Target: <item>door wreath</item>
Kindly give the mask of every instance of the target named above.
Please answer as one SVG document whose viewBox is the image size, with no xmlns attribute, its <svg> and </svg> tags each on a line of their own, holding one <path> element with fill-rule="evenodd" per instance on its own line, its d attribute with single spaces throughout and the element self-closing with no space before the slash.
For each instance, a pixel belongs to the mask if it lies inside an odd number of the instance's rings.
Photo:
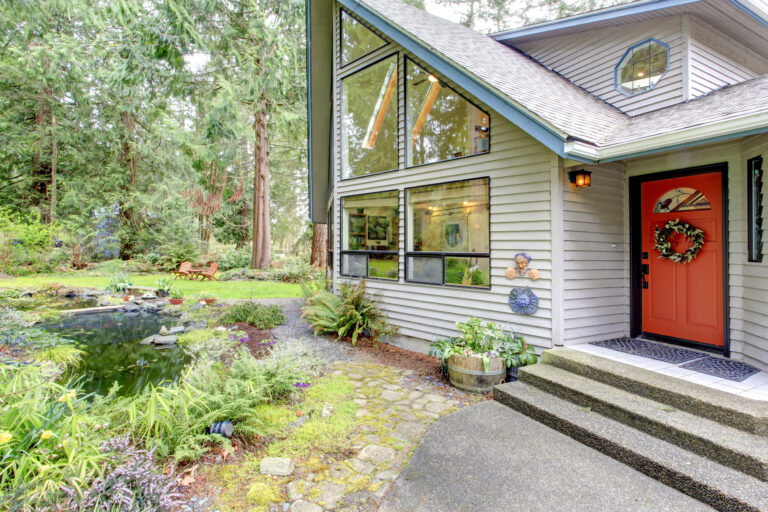
<svg viewBox="0 0 768 512">
<path fill-rule="evenodd" d="M 704 231 L 694 227 L 677 219 L 667 222 L 663 228 L 655 227 L 655 244 L 654 249 L 659 252 L 661 258 L 668 259 L 674 262 L 683 264 L 688 263 L 695 258 L 703 246 L 704 242 Z M 679 253 L 673 250 L 672 245 L 668 238 L 673 233 L 681 234 L 685 236 L 691 245 L 685 253 Z"/>
</svg>

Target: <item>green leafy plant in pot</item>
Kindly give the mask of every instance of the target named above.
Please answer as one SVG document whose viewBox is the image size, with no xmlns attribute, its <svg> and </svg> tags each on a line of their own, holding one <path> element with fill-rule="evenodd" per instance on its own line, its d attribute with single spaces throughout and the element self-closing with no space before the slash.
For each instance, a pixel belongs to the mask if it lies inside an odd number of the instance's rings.
<svg viewBox="0 0 768 512">
<path fill-rule="evenodd" d="M 217 299 L 217 297 L 211 293 L 203 291 L 198 294 L 198 301 L 203 302 L 208 305 L 213 304 Z"/>
<path fill-rule="evenodd" d="M 497 324 L 489 322 L 484 325 L 480 319 L 473 317 L 464 322 L 458 322 L 456 325 L 462 336 L 434 341 L 430 346 L 430 355 L 438 357 L 447 368 L 449 379 L 454 386 L 468 391 L 487 392 L 504 379 L 508 368 L 514 368 L 514 378 L 516 378 L 516 369 L 522 365 L 537 363 L 536 355 L 521 335 L 505 331 Z"/>
<path fill-rule="evenodd" d="M 156 285 L 156 292 L 158 297 L 168 297 L 170 294 L 170 292 L 173 288 L 172 280 L 169 278 L 165 278 L 157 280 Z"/>
<path fill-rule="evenodd" d="M 169 291 L 169 300 L 171 304 L 178 305 L 184 303 L 184 293 L 177 288 L 171 288 Z"/>
</svg>

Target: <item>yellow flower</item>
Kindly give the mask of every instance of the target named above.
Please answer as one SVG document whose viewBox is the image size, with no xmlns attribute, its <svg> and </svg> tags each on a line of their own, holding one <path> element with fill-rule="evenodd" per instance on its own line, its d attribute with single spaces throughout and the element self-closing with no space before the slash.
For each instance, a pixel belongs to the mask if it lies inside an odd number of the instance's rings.
<svg viewBox="0 0 768 512">
<path fill-rule="evenodd" d="M 8 442 L 12 439 L 13 435 L 8 432 L 4 431 L 0 433 L 0 445 L 4 444 Z"/>
<path fill-rule="evenodd" d="M 40 439 L 41 437 L 41 440 L 49 439 L 54 434 L 49 430 L 44 430 L 41 434 Z"/>
<path fill-rule="evenodd" d="M 58 400 L 60 402 L 65 402 L 74 399 L 76 396 L 76 391 L 72 390 L 62 395 Z"/>
</svg>

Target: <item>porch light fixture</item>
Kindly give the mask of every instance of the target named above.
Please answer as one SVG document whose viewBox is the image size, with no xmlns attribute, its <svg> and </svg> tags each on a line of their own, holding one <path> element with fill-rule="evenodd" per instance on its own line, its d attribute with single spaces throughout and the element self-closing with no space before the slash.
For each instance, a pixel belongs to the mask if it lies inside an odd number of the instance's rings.
<svg viewBox="0 0 768 512">
<path fill-rule="evenodd" d="M 568 175 L 570 183 L 575 185 L 577 189 L 578 188 L 583 188 L 591 186 L 591 171 L 587 171 L 583 169 L 579 170 L 569 171 Z"/>
</svg>

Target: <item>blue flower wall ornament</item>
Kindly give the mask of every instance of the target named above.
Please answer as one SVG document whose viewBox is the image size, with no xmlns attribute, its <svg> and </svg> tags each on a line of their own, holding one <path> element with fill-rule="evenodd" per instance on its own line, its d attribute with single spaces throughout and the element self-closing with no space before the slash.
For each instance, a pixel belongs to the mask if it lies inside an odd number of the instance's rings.
<svg viewBox="0 0 768 512">
<path fill-rule="evenodd" d="M 509 296 L 509 304 L 513 312 L 521 314 L 530 315 L 534 313 L 538 310 L 538 305 L 539 299 L 533 292 L 530 287 L 519 287 L 511 289 Z"/>
</svg>

